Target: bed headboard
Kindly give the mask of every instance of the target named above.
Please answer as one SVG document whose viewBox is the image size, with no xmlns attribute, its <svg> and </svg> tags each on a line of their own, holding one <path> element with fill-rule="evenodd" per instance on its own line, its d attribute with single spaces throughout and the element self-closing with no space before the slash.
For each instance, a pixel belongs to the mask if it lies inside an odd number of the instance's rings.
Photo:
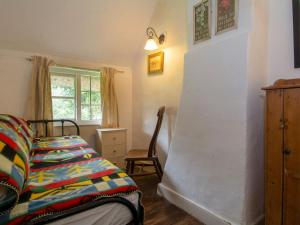
<svg viewBox="0 0 300 225">
<path fill-rule="evenodd" d="M 78 137 L 80 135 L 80 131 L 79 127 L 77 123 L 71 120 L 63 119 L 57 119 L 55 120 L 28 120 L 27 122 L 30 124 L 37 124 L 41 123 L 44 124 L 46 137 L 48 136 L 48 124 L 51 123 L 61 123 L 61 135 L 64 136 L 64 125 L 67 121 L 67 123 L 72 123 L 76 128 L 77 133 Z"/>
</svg>

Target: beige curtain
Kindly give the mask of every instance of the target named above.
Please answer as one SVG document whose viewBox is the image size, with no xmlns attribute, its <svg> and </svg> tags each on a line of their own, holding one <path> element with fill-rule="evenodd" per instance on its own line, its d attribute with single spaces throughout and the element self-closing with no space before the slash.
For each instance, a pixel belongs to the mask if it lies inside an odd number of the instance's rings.
<svg viewBox="0 0 300 225">
<path fill-rule="evenodd" d="M 116 70 L 112 68 L 102 68 L 101 71 L 101 89 L 102 111 L 102 120 L 101 127 L 106 128 L 115 128 L 119 127 L 119 123 L 118 106 L 116 92 L 115 93 L 114 75 L 116 72 Z"/>
<path fill-rule="evenodd" d="M 30 90 L 27 107 L 26 114 L 27 119 L 32 120 L 38 120 L 49 119 L 49 120 L 53 118 L 52 111 L 51 86 L 51 80 L 50 76 L 49 67 L 53 62 L 44 57 L 39 56 L 35 56 L 31 58 L 33 67 L 32 72 L 32 78 L 30 86 Z M 45 130 L 44 125 L 40 124 L 36 126 L 36 137 L 45 136 Z M 49 122 L 48 127 L 48 136 L 52 135 L 53 129 L 53 124 Z"/>
</svg>

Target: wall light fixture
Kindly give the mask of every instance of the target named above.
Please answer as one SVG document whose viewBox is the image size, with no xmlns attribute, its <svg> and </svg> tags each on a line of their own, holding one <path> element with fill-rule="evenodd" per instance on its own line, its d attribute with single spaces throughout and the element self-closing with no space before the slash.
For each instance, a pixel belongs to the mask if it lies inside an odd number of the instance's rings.
<svg viewBox="0 0 300 225">
<path fill-rule="evenodd" d="M 160 34 L 162 35 L 158 36 L 154 29 L 152 27 L 148 27 L 146 31 L 148 39 L 144 48 L 146 50 L 150 51 L 158 49 L 157 41 L 161 46 L 164 43 L 165 39 L 165 34 Z"/>
</svg>

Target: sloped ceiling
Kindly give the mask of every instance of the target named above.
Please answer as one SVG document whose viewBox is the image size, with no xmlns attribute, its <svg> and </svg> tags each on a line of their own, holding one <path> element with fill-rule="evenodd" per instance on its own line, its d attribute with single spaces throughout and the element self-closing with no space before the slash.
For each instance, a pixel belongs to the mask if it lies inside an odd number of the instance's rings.
<svg viewBox="0 0 300 225">
<path fill-rule="evenodd" d="M 137 52 L 146 38 L 145 32 L 150 20 L 157 1 L 155 0 L 0 0 L 0 48 L 34 52 L 37 53 L 95 61 L 119 65 L 131 65 Z"/>
</svg>

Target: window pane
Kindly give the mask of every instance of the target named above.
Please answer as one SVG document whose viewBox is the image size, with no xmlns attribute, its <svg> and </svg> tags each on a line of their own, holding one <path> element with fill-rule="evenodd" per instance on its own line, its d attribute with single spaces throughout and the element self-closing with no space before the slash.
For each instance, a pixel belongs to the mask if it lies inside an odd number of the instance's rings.
<svg viewBox="0 0 300 225">
<path fill-rule="evenodd" d="M 91 91 L 94 91 L 99 92 L 100 90 L 100 77 L 91 77 Z"/>
<path fill-rule="evenodd" d="M 75 119 L 75 100 L 73 99 L 62 99 L 54 98 L 52 99 L 53 107 L 53 115 L 54 119 Z"/>
<path fill-rule="evenodd" d="M 90 76 L 81 76 L 81 91 L 90 91 Z"/>
<path fill-rule="evenodd" d="M 86 91 L 82 91 L 81 94 L 81 104 L 88 104 L 89 106 L 90 102 L 90 92 Z"/>
<path fill-rule="evenodd" d="M 91 104 L 94 105 L 99 105 L 101 103 L 101 99 L 100 92 L 98 92 L 92 91 L 91 94 Z"/>
<path fill-rule="evenodd" d="M 51 75 L 51 86 L 52 96 L 63 97 L 74 97 L 75 95 L 75 77 Z"/>
<path fill-rule="evenodd" d="M 92 120 L 100 120 L 102 116 L 101 113 L 101 105 L 95 105 L 93 106 L 92 107 Z"/>
<path fill-rule="evenodd" d="M 88 105 L 82 105 L 81 108 L 81 120 L 89 120 L 91 119 L 90 112 L 90 106 Z"/>
</svg>

